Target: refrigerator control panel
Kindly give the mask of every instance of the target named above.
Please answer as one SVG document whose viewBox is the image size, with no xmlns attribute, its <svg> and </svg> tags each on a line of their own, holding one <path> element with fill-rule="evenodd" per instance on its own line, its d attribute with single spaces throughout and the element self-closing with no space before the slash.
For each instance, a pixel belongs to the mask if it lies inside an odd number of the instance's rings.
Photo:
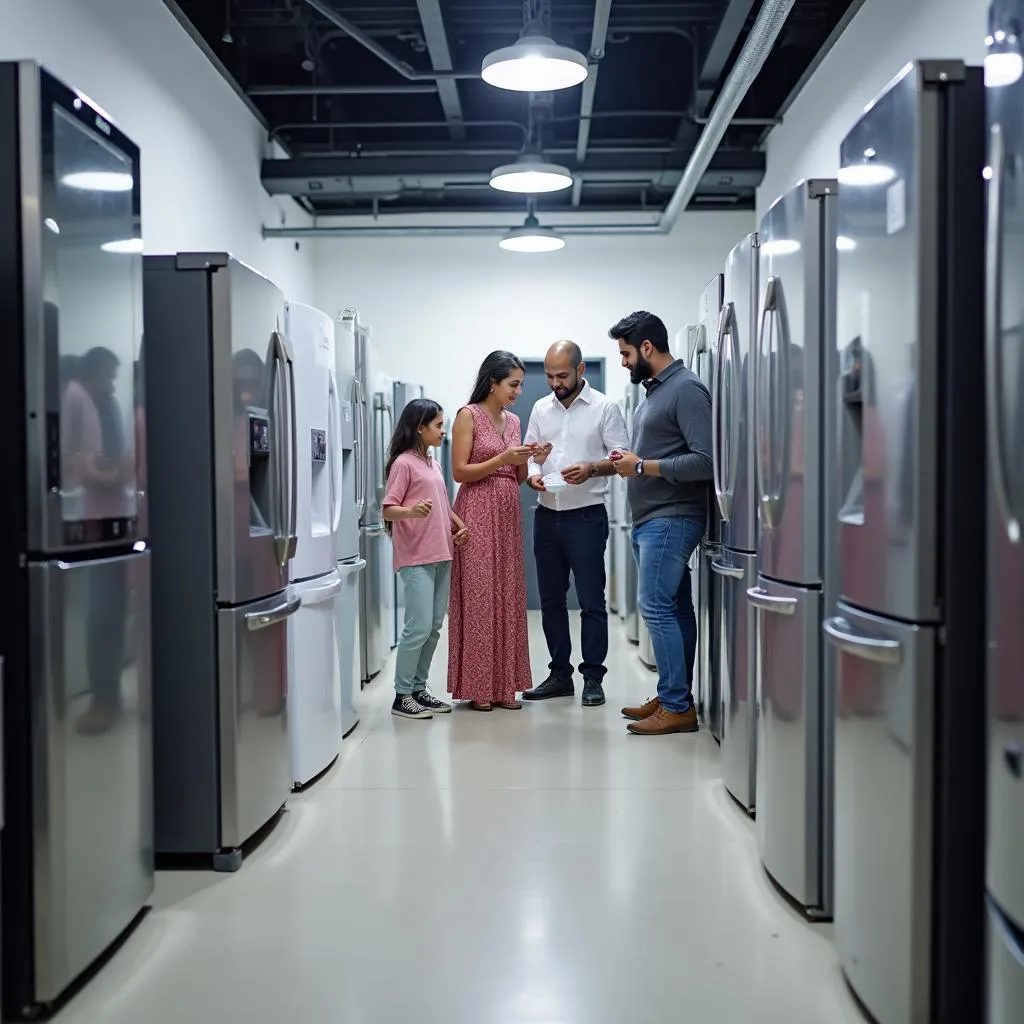
<svg viewBox="0 0 1024 1024">
<path fill-rule="evenodd" d="M 327 436 L 326 431 L 315 428 L 311 430 L 311 455 L 313 463 L 326 463 L 327 459 Z"/>
<path fill-rule="evenodd" d="M 269 417 L 250 411 L 249 416 L 249 443 L 251 455 L 269 455 L 271 450 Z"/>
</svg>

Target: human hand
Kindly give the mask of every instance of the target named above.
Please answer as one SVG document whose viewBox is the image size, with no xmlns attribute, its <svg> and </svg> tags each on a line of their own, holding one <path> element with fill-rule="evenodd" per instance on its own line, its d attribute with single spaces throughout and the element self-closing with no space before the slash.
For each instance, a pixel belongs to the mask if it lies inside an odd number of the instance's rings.
<svg viewBox="0 0 1024 1024">
<path fill-rule="evenodd" d="M 589 462 L 580 462 L 563 469 L 561 473 L 562 478 L 568 483 L 572 485 L 579 485 L 584 483 L 594 475 L 593 464 Z"/>
<path fill-rule="evenodd" d="M 467 543 L 470 538 L 470 532 L 467 527 L 463 526 L 454 533 L 453 538 L 453 542 L 456 547 L 462 547 Z"/>
<path fill-rule="evenodd" d="M 539 474 L 528 477 L 526 483 L 531 489 L 538 492 L 545 492 L 546 488 L 543 482 L 543 476 Z"/>
<path fill-rule="evenodd" d="M 539 465 L 543 465 L 553 449 L 553 443 L 543 443 L 534 445 L 534 449 L 533 460 Z"/>
<path fill-rule="evenodd" d="M 509 466 L 525 466 L 528 462 L 532 455 L 534 450 L 532 446 L 518 446 L 509 448 L 501 455 L 502 465 Z"/>
<path fill-rule="evenodd" d="M 608 455 L 618 476 L 626 478 L 636 475 L 636 467 L 640 460 L 638 456 L 633 453 L 623 449 L 617 449 Z"/>
<path fill-rule="evenodd" d="M 425 498 L 409 509 L 410 517 L 415 518 L 426 518 L 432 510 L 432 501 Z"/>
</svg>

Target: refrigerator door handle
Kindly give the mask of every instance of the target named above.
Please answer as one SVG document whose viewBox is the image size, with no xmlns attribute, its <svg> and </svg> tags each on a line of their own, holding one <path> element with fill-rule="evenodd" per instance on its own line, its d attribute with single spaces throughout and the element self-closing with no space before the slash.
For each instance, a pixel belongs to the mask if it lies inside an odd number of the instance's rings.
<svg viewBox="0 0 1024 1024">
<path fill-rule="evenodd" d="M 719 575 L 737 579 L 743 579 L 746 573 L 743 568 L 727 565 L 721 562 L 713 560 L 711 566 L 712 570 Z"/>
<path fill-rule="evenodd" d="M 364 531 L 366 537 L 371 539 L 380 537 L 386 535 L 386 529 L 384 525 L 375 525 L 370 527 Z"/>
<path fill-rule="evenodd" d="M 329 450 L 332 462 L 332 467 L 331 479 L 333 512 L 332 519 L 332 533 L 337 534 L 340 526 L 342 511 L 342 491 L 343 487 L 342 468 L 342 459 L 340 442 L 341 426 L 341 406 L 335 374 L 331 372 L 329 376 L 329 389 L 330 407 L 334 421 L 334 430 L 331 437 Z"/>
<path fill-rule="evenodd" d="M 830 642 L 844 652 L 858 658 L 887 666 L 898 666 L 902 660 L 902 646 L 898 641 L 870 636 L 854 632 L 849 622 L 843 617 L 835 616 L 826 619 L 823 624 L 823 629 Z"/>
<path fill-rule="evenodd" d="M 791 339 L 783 285 L 781 277 L 773 276 L 767 281 L 758 342 L 758 405 L 757 416 L 759 427 L 757 454 L 760 478 L 762 513 L 769 528 L 776 527 L 781 523 L 783 490 L 790 471 L 792 422 L 791 369 Z M 776 365 L 777 383 L 775 387 L 769 372 L 772 365 L 770 354 L 764 346 L 769 315 L 775 315 L 779 331 L 778 357 Z M 773 397 L 777 405 L 772 409 Z"/>
<path fill-rule="evenodd" d="M 757 392 L 756 413 L 756 445 L 755 454 L 762 512 L 767 514 L 766 526 L 774 525 L 769 510 L 772 487 L 770 476 L 770 453 L 772 445 L 771 422 L 768 413 L 771 396 L 771 385 L 767 371 L 771 359 L 765 349 L 766 330 L 769 317 L 774 310 L 776 277 L 770 277 L 766 284 L 758 333 L 756 353 Z"/>
<path fill-rule="evenodd" d="M 728 452 L 729 477 L 728 496 L 730 510 L 735 496 L 740 464 L 739 450 L 741 445 L 740 417 L 731 411 L 728 438 L 729 447 Z M 734 303 L 729 303 L 727 307 L 728 313 L 728 328 L 726 334 L 729 340 L 730 352 L 730 366 L 733 377 L 733 396 L 740 397 L 742 384 L 742 372 L 738 355 L 738 347 L 736 341 L 736 317 Z"/>
<path fill-rule="evenodd" d="M 1016 543 L 1021 537 L 1021 527 L 1012 505 L 1002 427 L 1003 390 L 1001 383 L 1003 377 L 1001 328 L 1002 314 L 1003 199 L 1005 168 L 1005 142 L 1001 126 L 995 124 L 991 130 L 990 163 L 992 174 L 988 186 L 988 220 L 986 246 L 986 324 L 985 328 L 987 393 L 986 408 L 990 450 L 992 454 L 992 476 L 996 502 L 1010 541 Z"/>
<path fill-rule="evenodd" d="M 290 463 L 288 468 L 290 504 L 288 528 L 288 559 L 294 558 L 297 547 L 297 516 L 298 494 L 297 483 L 298 447 L 296 385 L 294 361 L 285 346 L 289 408 Z"/>
<path fill-rule="evenodd" d="M 337 570 L 343 578 L 356 574 L 364 570 L 366 566 L 366 560 L 361 558 L 350 561 L 337 564 Z"/>
<path fill-rule="evenodd" d="M 325 602 L 333 597 L 340 591 L 342 584 L 342 580 L 338 578 L 322 586 L 312 589 L 303 592 L 300 599 L 303 606 L 307 606 L 314 605 Z"/>
<path fill-rule="evenodd" d="M 286 485 L 282 461 L 285 447 L 282 435 L 281 419 L 284 414 L 283 381 L 283 368 L 281 356 L 280 336 L 276 331 L 272 336 L 269 362 L 271 369 L 270 394 L 269 399 L 273 439 L 272 446 L 273 472 L 271 473 L 274 541 L 278 564 L 283 567 L 287 564 L 287 553 L 288 541 L 286 533 L 288 519 L 285 489 Z"/>
<path fill-rule="evenodd" d="M 244 616 L 246 627 L 249 631 L 254 631 L 269 627 L 286 619 L 295 614 L 301 606 L 302 602 L 299 597 L 291 597 L 281 604 L 271 609 L 265 611 L 248 613 Z"/>
<path fill-rule="evenodd" d="M 355 463 L 356 491 L 355 497 L 358 516 L 361 520 L 364 511 L 366 492 L 365 465 L 366 451 L 365 404 L 361 381 L 357 378 L 353 378 L 353 385 L 354 394 L 355 436 L 353 447 Z"/>
<path fill-rule="evenodd" d="M 749 588 L 746 592 L 748 599 L 753 606 L 759 610 L 771 613 L 791 616 L 795 614 L 798 603 L 796 598 L 771 595 L 761 588 Z"/>
<path fill-rule="evenodd" d="M 719 318 L 716 349 L 717 355 L 713 368 L 711 393 L 712 401 L 712 447 L 713 481 L 716 496 L 723 518 L 728 519 L 726 508 L 727 502 L 722 483 L 721 432 L 720 420 L 722 416 L 721 401 L 721 370 L 724 360 L 722 355 L 725 326 L 725 310 L 723 309 Z"/>
</svg>

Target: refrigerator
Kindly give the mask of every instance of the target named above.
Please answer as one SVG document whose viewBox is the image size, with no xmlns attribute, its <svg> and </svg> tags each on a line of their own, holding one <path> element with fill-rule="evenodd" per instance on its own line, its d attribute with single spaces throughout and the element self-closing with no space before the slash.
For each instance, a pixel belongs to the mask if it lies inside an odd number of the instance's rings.
<svg viewBox="0 0 1024 1024">
<path fill-rule="evenodd" d="M 638 570 L 635 559 L 632 541 L 632 512 L 624 490 L 623 497 L 623 518 L 620 524 L 620 533 L 623 539 L 625 555 L 622 582 L 622 600 L 620 612 L 624 620 L 627 639 L 634 644 L 639 644 L 641 618 L 638 606 Z M 641 386 L 629 384 L 625 390 L 624 413 L 627 434 L 632 444 L 634 418 L 641 396 Z"/>
<path fill-rule="evenodd" d="M 51 1014 L 55 1004 L 137 919 L 153 891 L 153 853 L 150 556 L 145 506 L 144 426 L 147 413 L 137 367 L 142 351 L 142 292 L 140 238 L 140 151 L 103 112 L 34 63 L 0 63 L 0 308 L 8 341 L 0 419 L 5 439 L 5 497 L 0 506 L 0 581 L 6 604 L 1 621 L 3 769 L 2 895 L 2 1016 L 7 1022 Z"/>
<path fill-rule="evenodd" d="M 396 646 L 404 628 L 405 610 L 404 586 L 398 572 L 393 572 L 393 599 L 392 646 Z M 415 399 L 422 398 L 424 394 L 422 386 L 396 380 L 393 385 L 393 402 L 392 406 L 395 420 L 401 415 L 408 403 Z M 390 443 L 390 433 L 386 443 Z"/>
<path fill-rule="evenodd" d="M 717 361 L 712 390 L 714 486 L 722 520 L 721 554 L 711 562 L 711 570 L 721 583 L 720 636 L 720 671 L 723 709 L 722 744 L 722 771 L 725 788 L 749 814 L 755 810 L 757 702 L 755 668 L 755 614 L 746 593 L 757 586 L 757 553 L 758 516 L 755 459 L 756 366 L 754 357 L 758 307 L 759 238 L 754 232 L 733 248 L 728 257 L 724 277 L 723 304 L 717 328 Z"/>
<path fill-rule="evenodd" d="M 285 307 L 285 333 L 293 350 L 298 458 L 297 465 L 296 552 L 290 563 L 290 595 L 300 601 L 299 609 L 288 621 L 288 714 L 293 788 L 301 788 L 318 778 L 339 756 L 342 736 L 341 672 L 336 634 L 337 609 L 343 584 L 337 568 L 337 539 L 342 513 L 342 463 L 338 427 L 342 417 L 339 394 L 333 385 L 335 358 L 335 330 L 332 318 L 318 309 L 288 301 Z"/>
<path fill-rule="evenodd" d="M 760 278 L 763 282 L 756 352 L 757 491 L 760 509 L 757 586 L 746 593 L 757 617 L 755 658 L 760 699 L 757 748 L 757 836 L 761 860 L 771 878 L 811 918 L 829 918 L 832 911 L 832 781 L 834 722 L 834 650 L 824 643 L 821 627 L 825 607 L 834 607 L 837 594 L 838 489 L 832 485 L 838 430 L 838 357 L 835 330 L 838 183 L 833 179 L 804 181 L 774 202 L 759 225 Z"/>
<path fill-rule="evenodd" d="M 695 607 L 698 626 L 698 641 L 694 687 L 698 712 L 716 741 L 721 742 L 723 718 L 721 674 L 721 620 L 722 578 L 712 570 L 712 565 L 721 555 L 722 524 L 717 497 L 709 493 L 706 532 L 691 561 L 691 573 L 696 579 Z M 700 297 L 699 318 L 689 365 L 713 396 L 718 364 L 718 322 L 722 308 L 724 277 L 719 273 L 706 286 Z"/>
<path fill-rule="evenodd" d="M 456 493 L 453 472 L 451 442 L 452 420 L 446 416 L 444 423 L 445 437 L 437 456 L 446 487 L 450 503 L 454 504 Z"/>
<path fill-rule="evenodd" d="M 275 817 L 289 795 L 292 779 L 286 697 L 288 674 L 288 622 L 302 604 L 289 590 L 289 565 L 297 545 L 297 411 L 293 354 L 285 333 L 284 296 L 272 282 L 225 253 L 181 253 L 144 258 L 148 459 L 153 562 L 156 851 L 165 858 L 202 857 L 220 871 L 238 870 L 244 844 Z"/>
<path fill-rule="evenodd" d="M 1021 523 L 1024 519 L 1024 462 L 1020 454 L 1024 449 L 1024 293 L 1020 284 L 1024 263 L 1024 117 L 1024 83 L 1012 49 L 1005 47 L 1006 37 L 1019 32 L 1024 5 L 1020 0 L 1000 0 L 989 9 L 989 54 L 986 64 L 988 135 L 990 178 L 988 189 L 986 340 L 988 435 L 988 649 L 987 852 L 986 857 L 987 935 L 986 1021 L 990 1024 L 1011 1024 L 1024 1019 L 1024 880 L 1020 868 L 1020 852 L 1024 838 L 1024 682 L 1020 674 L 1024 659 L 1024 552 L 1021 541 Z"/>
<path fill-rule="evenodd" d="M 357 374 L 358 316 L 354 311 L 344 311 L 335 325 L 335 363 L 330 385 L 336 399 L 335 444 L 341 455 L 341 485 L 340 512 L 336 537 L 336 566 L 342 585 L 335 603 L 336 631 L 340 677 L 342 734 L 347 737 L 358 725 L 360 718 L 360 693 L 362 685 L 362 632 L 360 606 L 366 561 L 361 552 L 361 523 L 364 510 L 368 478 L 367 461 L 369 450 L 366 390 Z"/>
<path fill-rule="evenodd" d="M 836 654 L 835 819 L 835 940 L 842 970 L 857 997 L 879 1024 L 980 1020 L 984 940 L 985 702 L 978 690 L 985 673 L 985 431 L 983 323 L 985 110 L 982 71 L 952 60 L 909 63 L 852 126 L 841 146 L 838 235 L 846 240 L 839 264 L 837 310 L 841 397 L 839 480 L 839 599 L 823 626 Z"/>
</svg>

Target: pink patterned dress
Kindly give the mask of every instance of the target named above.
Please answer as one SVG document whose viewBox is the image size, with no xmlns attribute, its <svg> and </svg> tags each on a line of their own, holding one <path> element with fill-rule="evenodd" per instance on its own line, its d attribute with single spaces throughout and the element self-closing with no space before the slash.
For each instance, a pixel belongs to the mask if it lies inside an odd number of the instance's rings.
<svg viewBox="0 0 1024 1024">
<path fill-rule="evenodd" d="M 515 467 L 504 467 L 478 481 L 461 485 L 453 508 L 470 530 L 470 540 L 454 552 L 449 610 L 449 652 L 448 689 L 455 699 L 486 703 L 512 702 L 518 693 L 532 687 L 527 631 L 525 566 L 519 486 Z M 469 406 L 475 424 L 470 463 L 482 463 L 521 443 L 520 419 L 508 412 L 504 438 L 499 434 L 486 412 L 478 406 Z"/>
</svg>

